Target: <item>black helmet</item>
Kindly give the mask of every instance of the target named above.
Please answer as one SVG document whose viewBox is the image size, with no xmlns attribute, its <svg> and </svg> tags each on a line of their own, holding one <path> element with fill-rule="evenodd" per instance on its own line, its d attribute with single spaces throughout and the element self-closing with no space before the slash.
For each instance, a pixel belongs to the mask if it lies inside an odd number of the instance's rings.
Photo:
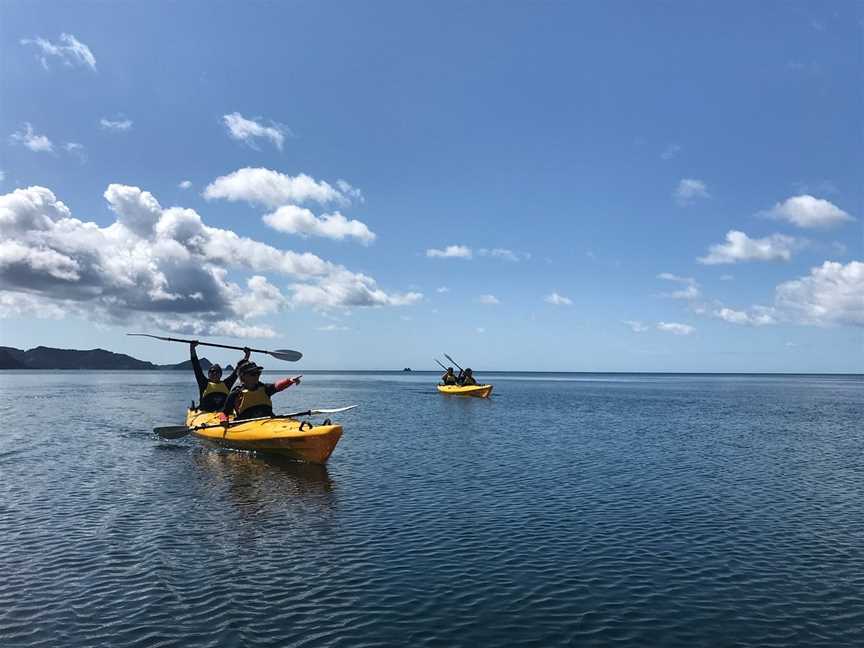
<svg viewBox="0 0 864 648">
<path fill-rule="evenodd" d="M 264 369 L 255 363 L 251 361 L 248 362 L 243 363 L 239 370 L 240 375 L 255 374 L 260 374 Z"/>
<path fill-rule="evenodd" d="M 212 364 L 208 370 L 208 373 L 212 373 L 217 371 L 221 373 L 222 369 L 220 365 L 218 364 Z"/>
</svg>

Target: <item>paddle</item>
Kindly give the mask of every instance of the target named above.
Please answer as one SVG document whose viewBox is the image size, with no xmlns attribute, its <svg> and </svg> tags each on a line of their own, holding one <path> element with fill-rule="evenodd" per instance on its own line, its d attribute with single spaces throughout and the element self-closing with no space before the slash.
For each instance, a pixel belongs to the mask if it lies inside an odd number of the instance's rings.
<svg viewBox="0 0 864 648">
<path fill-rule="evenodd" d="M 440 367 L 446 371 L 448 368 L 436 358 L 434 360 Z"/>
<path fill-rule="evenodd" d="M 165 341 L 179 342 L 189 344 L 196 341 L 199 345 L 245 351 L 247 347 L 241 347 L 191 340 L 157 336 L 148 334 L 139 334 L 127 333 L 128 336 L 139 336 L 148 337 Z M 273 357 L 281 360 L 294 362 L 302 359 L 302 353 L 292 350 L 283 349 L 272 351 L 257 349 L 249 349 L 253 352 L 267 354 Z"/>
<path fill-rule="evenodd" d="M 329 414 L 338 413 L 350 410 L 358 406 L 357 405 L 347 406 L 348 407 L 325 409 L 312 409 L 281 415 L 235 420 L 224 423 L 206 424 L 192 427 L 182 426 L 173 426 L 157 427 L 153 429 L 154 433 L 163 438 L 170 439 L 174 439 L 181 438 L 196 430 L 215 428 L 230 427 L 256 421 L 269 420 L 287 418 L 295 418 L 301 416 L 314 416 L 322 414 Z"/>
<path fill-rule="evenodd" d="M 445 357 L 453 363 L 460 371 L 464 371 L 463 369 L 454 359 L 447 354 L 445 352 Z"/>
</svg>

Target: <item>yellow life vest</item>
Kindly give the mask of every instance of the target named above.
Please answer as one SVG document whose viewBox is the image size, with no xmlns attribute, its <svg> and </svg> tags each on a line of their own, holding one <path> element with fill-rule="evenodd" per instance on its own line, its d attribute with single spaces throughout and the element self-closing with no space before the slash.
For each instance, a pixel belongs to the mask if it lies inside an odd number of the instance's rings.
<svg viewBox="0 0 864 648">
<path fill-rule="evenodd" d="M 223 394 L 227 396 L 229 391 L 226 385 L 222 382 L 216 382 L 208 381 L 207 385 L 201 396 L 202 399 L 212 393 L 218 393 Z"/>
<path fill-rule="evenodd" d="M 266 388 L 264 384 L 259 384 L 259 386 L 253 389 L 243 387 L 236 407 L 238 417 L 246 411 L 253 407 L 262 406 L 266 406 L 272 413 L 272 401 L 266 392 Z"/>
</svg>

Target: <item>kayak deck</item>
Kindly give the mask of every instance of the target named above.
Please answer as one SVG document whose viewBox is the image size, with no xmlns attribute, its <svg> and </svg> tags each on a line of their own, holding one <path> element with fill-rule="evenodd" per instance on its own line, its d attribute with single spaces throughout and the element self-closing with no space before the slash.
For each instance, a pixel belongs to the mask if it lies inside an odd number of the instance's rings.
<svg viewBox="0 0 864 648">
<path fill-rule="evenodd" d="M 227 428 L 223 426 L 192 431 L 193 435 L 214 445 L 240 450 L 263 452 L 285 456 L 312 463 L 323 464 L 328 460 L 342 435 L 342 426 L 337 424 L 311 426 L 309 422 L 286 418 L 272 418 L 274 419 L 252 421 L 231 426 Z M 188 410 L 186 423 L 188 427 L 219 423 L 218 413 L 202 412 L 195 410 Z"/>
<path fill-rule="evenodd" d="M 484 385 L 463 386 L 453 385 L 437 385 L 438 391 L 443 394 L 475 397 L 482 398 L 488 398 L 491 394 L 494 386 L 490 384 Z"/>
</svg>

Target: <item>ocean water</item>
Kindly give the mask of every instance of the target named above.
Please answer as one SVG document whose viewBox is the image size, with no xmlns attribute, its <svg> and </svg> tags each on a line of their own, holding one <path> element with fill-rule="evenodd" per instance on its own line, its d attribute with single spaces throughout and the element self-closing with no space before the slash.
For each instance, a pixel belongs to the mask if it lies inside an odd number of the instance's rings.
<svg viewBox="0 0 864 648">
<path fill-rule="evenodd" d="M 9 647 L 113 646 L 864 646 L 864 379 L 860 376 L 776 376 L 484 374 L 496 387 L 490 401 L 441 396 L 434 390 L 434 374 L 306 373 L 303 384 L 276 396 L 279 411 L 360 404 L 341 418 L 345 433 L 326 468 L 206 447 L 194 439 L 162 441 L 150 432 L 154 426 L 179 424 L 195 391 L 193 376 L 175 372 L 0 372 L 0 646 Z"/>
</svg>

